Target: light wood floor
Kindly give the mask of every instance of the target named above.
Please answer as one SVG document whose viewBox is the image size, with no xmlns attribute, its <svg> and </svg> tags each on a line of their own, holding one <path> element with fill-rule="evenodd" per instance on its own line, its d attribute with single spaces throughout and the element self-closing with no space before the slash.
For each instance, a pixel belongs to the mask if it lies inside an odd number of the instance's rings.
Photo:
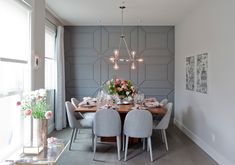
<svg viewBox="0 0 235 165">
<path fill-rule="evenodd" d="M 124 152 L 121 153 L 122 158 L 121 162 L 117 160 L 117 155 L 116 144 L 99 143 L 97 144 L 96 161 L 93 160 L 93 153 L 91 149 L 91 130 L 81 130 L 81 131 L 72 147 L 72 151 L 68 151 L 68 146 L 65 151 L 60 158 L 57 165 L 117 165 L 121 164 L 136 165 L 145 165 L 149 164 L 164 165 L 217 165 L 217 163 L 213 160 L 202 150 L 195 144 L 176 127 L 171 124 L 169 130 L 168 128 L 167 133 L 169 148 L 168 153 L 165 149 L 165 145 L 162 143 L 159 132 L 155 131 L 154 132 L 152 137 L 153 155 L 154 162 L 150 162 L 149 152 L 141 150 L 143 145 L 139 144 L 129 147 L 128 154 L 127 162 L 123 162 Z M 71 134 L 71 128 L 67 128 L 60 131 L 54 131 L 51 136 L 65 139 L 69 141 Z"/>
</svg>

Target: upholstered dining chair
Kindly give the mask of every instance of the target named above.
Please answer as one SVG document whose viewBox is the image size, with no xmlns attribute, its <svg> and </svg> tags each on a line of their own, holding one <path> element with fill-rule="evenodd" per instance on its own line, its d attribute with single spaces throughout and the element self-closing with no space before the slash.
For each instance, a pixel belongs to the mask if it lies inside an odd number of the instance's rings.
<svg viewBox="0 0 235 165">
<path fill-rule="evenodd" d="M 168 128 L 171 115 L 173 103 L 168 103 L 165 107 L 167 111 L 166 113 L 160 121 L 161 122 L 158 122 L 154 120 L 153 125 L 153 129 L 160 130 L 161 130 L 161 133 L 163 141 L 164 142 L 166 146 L 166 150 L 168 151 L 168 144 L 166 134 L 166 129 Z"/>
<path fill-rule="evenodd" d="M 163 99 L 162 101 L 161 99 L 160 106 L 161 104 L 164 108 L 167 104 L 168 102 L 168 99 Z"/>
<path fill-rule="evenodd" d="M 127 113 L 124 123 L 124 130 L 123 132 L 126 137 L 125 148 L 125 154 L 124 161 L 126 161 L 127 157 L 128 143 L 129 137 L 140 138 L 144 139 L 147 138 L 148 146 L 148 147 L 150 151 L 150 160 L 153 161 L 152 152 L 151 138 L 152 134 L 152 130 L 153 124 L 152 115 L 149 111 L 145 110 L 131 110 L 131 111 Z"/>
<path fill-rule="evenodd" d="M 95 114 L 94 120 L 93 122 L 94 140 L 94 154 L 93 159 L 95 159 L 97 137 L 111 137 L 116 136 L 117 144 L 118 160 L 120 160 L 120 150 L 121 144 L 120 146 L 121 130 L 121 122 L 119 113 L 115 110 L 109 109 L 99 109 Z"/>
<path fill-rule="evenodd" d="M 86 112 L 84 113 L 76 112 L 80 114 L 78 115 L 80 115 L 84 118 L 90 118 L 94 119 L 94 117 L 95 113 L 93 112 Z M 71 102 L 75 108 L 77 108 L 79 104 L 79 101 L 75 98 L 71 98 Z"/>
<path fill-rule="evenodd" d="M 70 128 L 72 128 L 72 133 L 70 142 L 69 146 L 69 150 L 71 150 L 72 145 L 74 136 L 76 135 L 76 130 L 83 128 L 93 128 L 92 125 L 93 120 L 89 118 L 87 119 L 81 119 L 77 120 L 75 117 L 74 113 L 75 107 L 70 103 L 72 102 L 66 101 L 65 104 L 68 120 Z M 93 147 L 93 132 L 92 134 L 92 149 Z"/>
<path fill-rule="evenodd" d="M 91 112 L 87 112 L 83 113 L 79 112 L 75 112 L 75 115 L 76 119 L 89 119 L 89 118 L 93 120 L 94 118 L 95 113 Z M 75 108 L 77 108 L 79 104 L 79 101 L 75 98 L 71 98 L 71 102 Z M 75 135 L 74 138 L 74 142 L 76 140 L 77 136 L 78 132 L 79 134 L 79 129 L 76 129 Z"/>
</svg>

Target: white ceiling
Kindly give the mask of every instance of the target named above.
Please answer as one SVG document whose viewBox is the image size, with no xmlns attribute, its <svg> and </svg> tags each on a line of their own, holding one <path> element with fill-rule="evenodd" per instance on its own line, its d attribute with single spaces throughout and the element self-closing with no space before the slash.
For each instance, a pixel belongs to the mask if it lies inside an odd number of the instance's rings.
<svg viewBox="0 0 235 165">
<path fill-rule="evenodd" d="M 88 25 L 121 25 L 121 11 L 118 7 L 122 5 L 123 0 L 46 0 L 47 5 L 48 9 L 55 13 L 60 19 L 64 25 L 71 25 L 75 26 Z M 126 0 L 123 4 L 127 7 L 124 11 L 124 25 L 174 25 L 195 8 L 204 0 Z"/>
</svg>

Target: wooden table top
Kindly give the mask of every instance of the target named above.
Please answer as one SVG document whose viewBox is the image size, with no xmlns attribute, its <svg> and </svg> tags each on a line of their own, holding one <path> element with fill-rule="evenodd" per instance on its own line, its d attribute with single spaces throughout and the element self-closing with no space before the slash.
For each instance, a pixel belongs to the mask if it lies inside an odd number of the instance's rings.
<svg viewBox="0 0 235 165">
<path fill-rule="evenodd" d="M 81 106 L 75 109 L 77 110 L 74 111 L 81 112 L 96 112 L 97 108 L 96 106 L 92 107 L 83 107 Z M 133 106 L 133 104 L 129 104 L 127 105 L 119 105 L 119 107 L 118 112 L 121 113 L 128 113 L 131 109 Z M 149 108 L 148 111 L 149 111 L 153 114 L 165 114 L 166 111 L 165 108 L 161 107 L 157 107 L 155 108 Z"/>
</svg>

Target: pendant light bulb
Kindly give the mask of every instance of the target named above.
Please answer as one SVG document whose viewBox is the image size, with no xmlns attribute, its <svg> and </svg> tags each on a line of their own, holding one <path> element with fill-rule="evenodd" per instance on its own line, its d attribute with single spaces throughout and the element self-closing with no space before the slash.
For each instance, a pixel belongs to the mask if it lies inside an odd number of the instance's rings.
<svg viewBox="0 0 235 165">
<path fill-rule="evenodd" d="M 134 61 L 131 65 L 131 69 L 133 70 L 137 69 L 136 68 Z"/>
<path fill-rule="evenodd" d="M 114 63 L 115 59 L 114 57 L 111 57 L 109 58 L 112 63 Z"/>
<path fill-rule="evenodd" d="M 139 62 L 143 62 L 144 61 L 143 58 L 140 58 L 136 60 Z"/>
<path fill-rule="evenodd" d="M 133 60 L 135 57 L 136 53 L 137 52 L 133 51 L 131 53 Z"/>
<path fill-rule="evenodd" d="M 113 67 L 115 70 L 118 70 L 119 68 L 118 64 L 116 62 Z"/>
<path fill-rule="evenodd" d="M 118 58 L 119 52 L 117 49 L 115 50 L 114 51 L 114 57 L 117 58 Z"/>
</svg>

